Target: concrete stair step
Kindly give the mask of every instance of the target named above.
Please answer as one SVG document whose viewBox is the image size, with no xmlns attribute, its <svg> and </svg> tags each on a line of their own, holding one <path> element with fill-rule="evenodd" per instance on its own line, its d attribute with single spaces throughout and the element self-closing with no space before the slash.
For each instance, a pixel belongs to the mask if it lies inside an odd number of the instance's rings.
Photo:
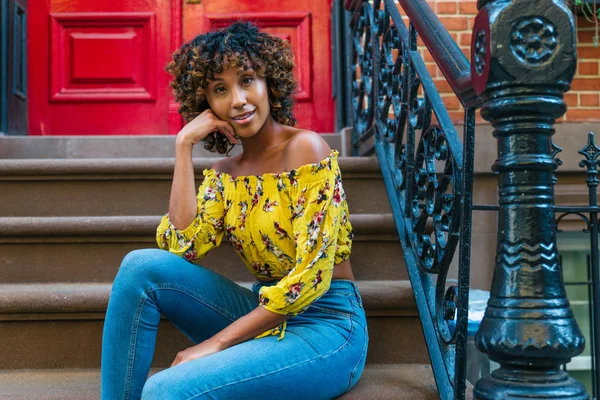
<svg viewBox="0 0 600 400">
<path fill-rule="evenodd" d="M 100 395 L 100 369 L 56 369 L 54 370 L 18 370 L 0 371 L 0 400 L 32 400 L 97 400 Z M 359 382 L 348 392 L 336 399 L 341 400 L 381 400 L 396 399 L 427 400 L 440 399 L 437 391 L 430 366 L 425 364 L 368 364 L 365 368 Z M 149 377 L 162 370 L 154 368 L 150 370 Z"/>
<path fill-rule="evenodd" d="M 119 158 L 115 159 L 0 159 L 0 204 L 4 204 L 0 216 L 85 216 L 118 215 L 162 215 L 167 211 L 174 166 L 174 158 Z M 391 213 L 377 158 L 340 157 L 339 161 L 351 214 L 366 213 Z M 216 158 L 195 159 L 196 187 L 200 186 L 203 168 L 208 168 L 215 162 Z"/>
<path fill-rule="evenodd" d="M 169 158 L 175 155 L 175 135 L 117 135 L 69 136 L 0 136 L 0 159 L 49 159 L 58 158 L 62 159 L 99 158 Z M 331 148 L 339 150 L 341 155 L 349 155 L 348 142 L 352 133 L 351 129 L 345 128 L 339 132 L 331 133 L 320 133 L 321 137 L 328 143 Z M 194 150 L 194 157 L 215 158 L 222 157 L 222 155 L 205 150 L 202 146 L 197 146 Z M 238 155 L 242 149 L 239 145 L 232 149 L 230 155 Z"/>
<path fill-rule="evenodd" d="M 101 282 L 113 282 L 123 257 L 130 251 L 141 248 L 156 248 L 155 233 L 161 216 L 113 217 L 10 217 L 0 218 L 0 283 Z M 350 219 L 355 231 L 355 237 L 351 259 L 356 279 L 408 279 L 392 214 L 353 214 Z M 252 280 L 251 274 L 228 244 L 224 244 L 197 262 L 234 280 Z"/>
<path fill-rule="evenodd" d="M 0 369 L 61 368 L 93 368 L 100 366 L 102 327 L 112 284 L 64 284 L 0 284 L 0 338 Z M 367 314 L 370 340 L 367 363 L 428 363 L 428 358 L 409 280 L 394 281 L 357 281 Z M 192 346 L 192 342 L 167 320 L 163 318 L 159 326 L 156 350 L 153 362 L 153 367 L 167 367 L 179 350 Z M 250 289 L 252 282 L 237 282 Z"/>
</svg>

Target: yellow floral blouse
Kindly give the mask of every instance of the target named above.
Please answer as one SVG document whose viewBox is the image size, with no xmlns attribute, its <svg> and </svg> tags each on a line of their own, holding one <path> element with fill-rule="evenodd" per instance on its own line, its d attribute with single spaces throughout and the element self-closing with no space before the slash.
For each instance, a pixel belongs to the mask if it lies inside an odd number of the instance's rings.
<svg viewBox="0 0 600 400">
<path fill-rule="evenodd" d="M 316 300 L 328 291 L 335 266 L 350 257 L 353 233 L 337 158 L 338 152 L 333 149 L 329 156 L 317 163 L 305 165 L 285 173 L 234 177 L 211 169 L 203 170 L 204 179 L 198 191 L 198 213 L 196 218 L 186 229 L 178 230 L 171 224 L 167 213 L 156 230 L 158 246 L 190 261 L 202 258 L 209 251 L 219 245 L 225 236 L 251 273 L 257 277 L 279 278 L 277 285 L 262 287 L 259 292 L 259 305 L 270 311 L 293 317 L 305 311 Z M 286 321 L 254 338 L 280 334 L 279 340 L 284 337 Z"/>
</svg>

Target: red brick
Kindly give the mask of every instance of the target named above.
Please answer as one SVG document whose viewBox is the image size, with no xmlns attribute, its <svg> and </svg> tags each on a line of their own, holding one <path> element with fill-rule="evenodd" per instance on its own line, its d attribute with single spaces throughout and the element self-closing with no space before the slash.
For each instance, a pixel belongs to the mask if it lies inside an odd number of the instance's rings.
<svg viewBox="0 0 600 400">
<path fill-rule="evenodd" d="M 448 113 L 453 123 L 459 125 L 463 123 L 464 121 L 464 111 L 449 111 Z"/>
<path fill-rule="evenodd" d="M 451 37 L 453 38 L 454 42 L 458 42 L 458 33 L 452 32 L 450 32 Z"/>
<path fill-rule="evenodd" d="M 458 43 L 461 47 L 465 46 L 470 48 L 471 42 L 472 33 L 460 33 L 459 35 L 459 39 Z"/>
<path fill-rule="evenodd" d="M 444 96 L 443 95 L 442 100 L 447 110 L 451 111 L 458 110 L 460 109 L 461 105 L 460 101 L 458 99 L 455 95 L 451 95 L 449 96 Z"/>
<path fill-rule="evenodd" d="M 434 78 L 438 75 L 437 74 L 438 69 L 436 64 L 434 63 L 430 63 L 426 64 L 428 71 L 432 78 Z"/>
<path fill-rule="evenodd" d="M 445 93 L 453 93 L 452 89 L 448 82 L 443 78 L 438 80 L 434 80 L 434 83 L 437 89 L 440 94 Z"/>
<path fill-rule="evenodd" d="M 457 14 L 458 9 L 456 1 L 451 1 L 453 2 L 437 2 L 436 4 L 437 10 L 437 14 L 448 14 L 452 15 Z"/>
<path fill-rule="evenodd" d="M 600 104 L 600 99 L 598 93 L 593 93 L 595 94 L 580 94 L 579 97 L 579 102 L 580 106 L 585 107 L 590 107 L 599 106 Z"/>
<path fill-rule="evenodd" d="M 440 20 L 446 28 L 448 30 L 460 31 L 464 31 L 468 29 L 468 18 L 460 16 L 458 17 L 439 17 Z"/>
<path fill-rule="evenodd" d="M 577 38 L 578 46 L 593 46 L 593 38 L 595 35 L 595 30 L 585 30 L 579 29 L 577 33 Z"/>
<path fill-rule="evenodd" d="M 569 121 L 600 121 L 600 110 L 596 109 L 568 109 L 566 119 Z"/>
<path fill-rule="evenodd" d="M 435 62 L 430 52 L 426 49 L 425 49 L 423 53 L 423 58 L 426 63 L 433 62 Z"/>
<path fill-rule="evenodd" d="M 600 79 L 580 78 L 575 78 L 571 86 L 571 90 L 577 91 L 586 90 L 600 90 Z"/>
<path fill-rule="evenodd" d="M 475 18 L 475 16 L 470 16 L 472 17 L 468 17 L 468 26 L 467 30 L 471 31 L 472 30 L 473 30 Z"/>
<path fill-rule="evenodd" d="M 576 107 L 578 104 L 578 97 L 576 93 L 568 93 L 564 95 L 564 100 L 566 103 L 568 107 Z"/>
<path fill-rule="evenodd" d="M 459 13 L 462 15 L 476 15 L 478 12 L 477 7 L 477 3 L 474 1 L 463 1 L 465 0 L 459 2 Z"/>
<path fill-rule="evenodd" d="M 581 47 L 581 46 L 577 48 L 577 55 L 579 59 L 596 59 L 600 58 L 600 47 L 596 48 L 597 47 Z"/>
<path fill-rule="evenodd" d="M 598 67 L 598 62 L 591 61 L 585 62 L 587 61 L 579 61 L 577 67 L 577 73 L 581 75 L 598 75 L 599 70 Z"/>
<path fill-rule="evenodd" d="M 589 21 L 584 17 L 579 15 L 578 14 L 576 23 L 578 28 L 588 28 L 592 27 L 595 28 L 595 24 L 593 21 Z"/>
</svg>

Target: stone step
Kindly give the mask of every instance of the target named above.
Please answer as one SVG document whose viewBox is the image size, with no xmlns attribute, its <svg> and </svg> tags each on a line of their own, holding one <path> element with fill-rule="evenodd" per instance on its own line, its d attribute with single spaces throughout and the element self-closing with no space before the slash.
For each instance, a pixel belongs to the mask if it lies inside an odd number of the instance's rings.
<svg viewBox="0 0 600 400">
<path fill-rule="evenodd" d="M 0 218 L 0 282 L 7 283 L 97 282 L 112 282 L 125 255 L 132 250 L 142 248 L 156 248 L 155 232 L 161 216 L 113 217 L 12 217 Z M 392 214 L 354 214 L 349 217 L 355 231 L 355 237 L 351 259 L 356 279 L 370 280 L 407 279 L 402 253 Z M 252 280 L 251 274 L 228 244 L 222 245 L 197 262 L 233 280 Z"/>
<path fill-rule="evenodd" d="M 0 159 L 50 159 L 55 158 L 66 159 L 89 158 L 165 158 L 174 157 L 176 135 L 108 135 L 79 136 L 0 136 Z M 347 142 L 351 135 L 351 130 L 347 128 L 335 133 L 320 133 L 321 137 L 328 143 L 331 148 L 339 150 L 341 155 L 350 155 Z M 201 144 L 194 149 L 194 157 L 220 157 L 223 155 L 205 150 Z M 234 155 L 241 153 L 241 146 L 235 146 L 229 154 Z"/>
<path fill-rule="evenodd" d="M 97 400 L 100 395 L 100 369 L 54 369 L 52 370 L 18 370 L 0 371 L 0 400 Z M 432 400 L 440 398 L 436 388 L 431 368 L 428 364 L 367 364 L 358 383 L 348 392 L 336 399 L 341 400 L 390 400 L 394 399 L 427 400 Z M 163 370 L 155 368 L 150 370 L 149 377 Z"/>
<path fill-rule="evenodd" d="M 29 216 L 94 216 L 127 215 L 161 215 L 167 212 L 175 159 L 169 158 L 142 159 L 136 158 L 120 158 L 116 159 L 50 159 L 0 160 L 0 202 L 3 206 L 0 216 L 10 217 Z M 391 213 L 388 198 L 376 158 L 340 157 L 339 161 L 351 214 L 364 213 Z M 195 159 L 196 187 L 200 186 L 203 168 L 208 168 L 215 162 L 215 158 Z"/>
<path fill-rule="evenodd" d="M 64 284 L 0 284 L 0 338 L 0 369 L 89 368 L 100 367 L 102 328 L 112 284 Z M 357 281 L 367 315 L 370 341 L 367 363 L 428 363 L 427 352 L 409 280 L 394 281 Z M 159 326 L 156 350 L 152 365 L 157 368 L 169 366 L 178 351 L 189 347 L 194 344 L 167 320 L 163 318 Z M 237 283 L 247 288 L 251 287 L 251 281 Z"/>
</svg>

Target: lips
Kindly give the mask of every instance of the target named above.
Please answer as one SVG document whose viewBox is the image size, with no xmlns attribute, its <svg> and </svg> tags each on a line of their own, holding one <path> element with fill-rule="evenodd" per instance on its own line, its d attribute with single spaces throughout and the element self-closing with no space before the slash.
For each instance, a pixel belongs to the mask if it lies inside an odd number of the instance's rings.
<svg viewBox="0 0 600 400">
<path fill-rule="evenodd" d="M 253 115 L 255 111 L 250 111 L 252 112 L 247 112 L 245 113 L 232 118 L 232 119 L 236 121 L 240 121 L 244 120 Z"/>
</svg>

